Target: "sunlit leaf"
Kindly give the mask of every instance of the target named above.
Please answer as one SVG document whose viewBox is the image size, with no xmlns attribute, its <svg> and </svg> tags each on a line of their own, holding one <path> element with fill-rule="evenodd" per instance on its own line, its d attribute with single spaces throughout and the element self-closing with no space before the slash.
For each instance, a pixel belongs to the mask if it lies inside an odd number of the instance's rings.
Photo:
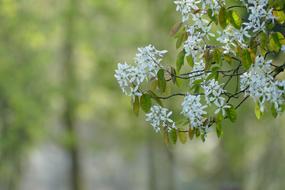
<svg viewBox="0 0 285 190">
<path fill-rule="evenodd" d="M 240 29 L 242 25 L 242 21 L 239 15 L 239 14 L 235 11 L 232 10 L 228 12 L 228 17 L 230 22 L 235 28 Z"/>
</svg>

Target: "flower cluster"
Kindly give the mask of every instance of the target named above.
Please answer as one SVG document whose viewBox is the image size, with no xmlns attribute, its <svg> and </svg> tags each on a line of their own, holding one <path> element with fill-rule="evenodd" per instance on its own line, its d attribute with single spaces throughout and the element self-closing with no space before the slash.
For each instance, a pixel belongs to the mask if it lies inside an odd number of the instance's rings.
<svg viewBox="0 0 285 190">
<path fill-rule="evenodd" d="M 199 5 L 200 1 L 194 0 L 176 0 L 178 1 L 174 1 L 174 2 L 177 6 L 176 10 L 180 12 L 181 12 L 182 16 L 182 21 L 184 22 L 188 20 L 189 19 L 189 15 L 194 11 L 192 10 L 197 10 L 199 9 L 197 5 L 198 3 Z"/>
<path fill-rule="evenodd" d="M 237 42 L 239 46 L 245 48 L 247 47 L 245 40 L 246 38 L 250 38 L 250 36 L 248 32 L 245 28 L 241 28 L 240 30 L 237 29 L 232 26 L 228 26 L 226 29 L 221 32 L 219 30 L 218 32 L 220 36 L 216 40 L 222 44 L 223 44 L 224 53 L 226 54 L 231 53 L 235 55 L 235 49 L 237 46 Z"/>
<path fill-rule="evenodd" d="M 284 82 L 275 81 L 273 77 L 269 74 L 271 70 L 271 65 L 272 61 L 271 60 L 267 61 L 264 60 L 264 57 L 258 55 L 255 61 L 255 64 L 252 65 L 248 72 L 244 73 L 241 77 L 240 83 L 242 91 L 243 90 L 245 90 L 245 95 L 249 95 L 259 104 L 261 112 L 264 112 L 264 106 L 266 101 L 267 101 L 273 104 L 277 112 L 281 112 L 281 105 L 284 104 L 284 88 L 283 86 Z"/>
<path fill-rule="evenodd" d="M 156 77 L 157 73 L 161 67 L 160 62 L 161 64 L 162 58 L 167 52 L 166 50 L 158 51 L 153 45 L 149 45 L 147 46 L 142 48 L 138 48 L 138 53 L 136 54 L 135 61 L 140 71 L 145 74 L 148 78 Z"/>
<path fill-rule="evenodd" d="M 182 111 L 181 113 L 190 120 L 191 127 L 196 128 L 203 127 L 203 123 L 204 115 L 208 113 L 207 112 L 203 110 L 208 106 L 205 106 L 201 104 L 200 95 L 193 95 L 187 94 L 189 95 L 186 95 L 182 104 Z"/>
<path fill-rule="evenodd" d="M 249 0 L 246 2 L 247 1 L 243 1 L 249 12 L 248 22 L 246 23 L 244 23 L 246 29 L 249 30 L 253 30 L 253 32 L 264 31 L 265 31 L 266 27 L 266 22 L 270 21 L 273 22 L 275 18 L 272 13 L 273 9 L 268 9 L 268 0 Z"/>
<path fill-rule="evenodd" d="M 222 96 L 225 91 L 218 82 L 214 79 L 213 79 L 209 81 L 205 81 L 202 83 L 202 87 L 203 89 L 205 94 L 205 98 L 208 105 L 213 103 L 217 108 L 217 110 L 215 111 L 215 115 L 216 114 L 220 112 L 225 116 L 225 110 L 231 106 L 226 105 L 225 98 Z"/>
<path fill-rule="evenodd" d="M 157 73 L 162 66 L 160 65 L 162 58 L 162 57 L 168 52 L 164 50 L 162 51 L 157 50 L 153 45 L 149 45 L 147 46 L 142 48 L 138 48 L 138 52 L 135 57 L 135 66 L 128 65 L 127 63 L 119 63 L 114 75 L 118 82 L 123 92 L 124 93 L 128 96 L 139 96 L 143 95 L 139 92 L 139 90 L 140 85 L 144 82 L 144 80 L 148 79 L 152 77 L 156 77 Z"/>
<path fill-rule="evenodd" d="M 170 117 L 172 114 L 172 112 L 167 109 L 160 106 L 155 105 L 153 106 L 152 106 L 150 111 L 147 115 L 146 113 L 146 121 L 150 122 L 151 125 L 157 133 L 158 132 L 161 130 L 161 127 L 165 128 L 169 131 L 173 130 L 171 129 L 176 129 L 175 123 L 174 121 L 170 119 Z"/>
<path fill-rule="evenodd" d="M 270 31 L 268 25 L 275 22 L 275 18 L 269 0 L 241 0 L 245 6 L 226 6 L 225 0 L 173 0 L 177 11 L 181 13 L 182 22 L 174 28 L 173 33 L 177 40 L 176 45 L 180 52 L 177 59 L 176 69 L 172 67 L 168 69 L 162 66 L 161 61 L 167 50 L 159 51 L 152 45 L 140 48 L 139 47 L 132 66 L 125 63 L 119 63 L 114 75 L 123 91 L 127 96 L 135 97 L 134 106 L 139 106 L 147 112 L 146 119 L 157 133 L 163 129 L 170 131 L 177 128 L 175 122 L 171 119 L 172 111 L 157 105 L 152 106 L 152 99 L 158 102 L 177 96 L 184 96 L 181 115 L 188 120 L 187 124 L 197 136 L 201 135 L 203 141 L 209 128 L 216 122 L 216 131 L 219 137 L 222 133 L 222 120 L 228 119 L 234 122 L 236 118 L 235 111 L 250 95 L 258 105 L 257 117 L 261 116 L 259 112 L 264 112 L 266 103 L 271 103 L 274 116 L 283 111 L 285 100 L 285 81 L 278 81 L 274 78 L 284 69 L 285 65 L 281 66 L 273 65 L 271 60 L 267 60 L 262 56 L 256 56 L 256 54 L 268 55 L 269 51 L 280 52 L 285 52 L 284 35 L 280 32 Z M 167 96 L 159 95 L 155 93 L 165 93 L 165 87 L 171 81 L 180 88 L 184 87 L 185 92 L 172 94 Z M 183 74 L 178 74 L 186 61 L 191 65 L 191 70 Z M 247 11 L 248 18 L 241 18 L 236 9 L 242 9 Z M 142 88 L 143 82 L 155 80 L 145 92 Z M 227 67 L 239 63 L 234 69 L 225 70 L 225 63 L 229 63 Z M 228 84 L 232 84 L 235 79 L 236 89 L 228 88 Z M 181 80 L 189 80 L 189 85 L 185 87 Z M 243 93 L 246 97 L 237 102 L 232 100 L 240 98 Z M 276 21 L 281 24 L 279 16 Z M 218 83 L 225 80 L 225 84 Z M 265 42 L 270 42 L 268 46 Z M 160 72 L 161 68 L 165 72 Z"/>
<path fill-rule="evenodd" d="M 218 11 L 219 11 L 220 7 L 226 2 L 223 0 L 219 0 L 221 1 L 215 0 L 177 0 L 173 2 L 177 5 L 176 10 L 181 13 L 182 17 L 182 21 L 185 22 L 189 20 L 190 15 L 192 16 L 194 15 L 193 12 L 197 12 L 200 11 L 205 13 L 208 10 L 206 9 L 211 9 L 213 12 Z M 202 6 L 202 10 L 201 8 Z"/>
</svg>

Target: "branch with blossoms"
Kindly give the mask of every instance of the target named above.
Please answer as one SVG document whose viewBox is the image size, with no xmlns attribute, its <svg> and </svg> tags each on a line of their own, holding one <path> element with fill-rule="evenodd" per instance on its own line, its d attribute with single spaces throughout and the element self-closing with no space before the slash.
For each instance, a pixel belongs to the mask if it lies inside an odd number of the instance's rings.
<svg viewBox="0 0 285 190">
<path fill-rule="evenodd" d="M 137 116 L 142 109 L 146 114 L 146 119 L 156 132 L 162 132 L 166 142 L 176 143 L 178 138 L 184 144 L 188 138 L 200 137 L 205 142 L 208 133 L 214 128 L 219 138 L 223 135 L 223 121 L 228 119 L 234 123 L 237 118 L 237 109 L 250 98 L 255 102 L 255 113 L 258 120 L 269 109 L 275 118 L 284 111 L 285 103 L 285 81 L 275 79 L 285 68 L 285 63 L 281 65 L 273 64 L 273 58 L 280 54 L 285 54 L 285 41 L 284 34 L 277 29 L 285 26 L 285 2 L 281 0 L 241 0 L 242 5 L 227 5 L 224 0 L 174 0 L 177 11 L 181 13 L 182 20 L 171 29 L 171 34 L 176 40 L 176 46 L 178 53 L 175 66 L 163 64 L 163 59 L 168 51 L 159 50 L 152 45 L 139 48 L 132 65 L 125 63 L 119 63 L 115 72 L 115 76 L 124 94 L 131 97 L 134 112 Z M 164 106 L 165 102 L 180 102 L 181 109 L 172 111 Z"/>
</svg>

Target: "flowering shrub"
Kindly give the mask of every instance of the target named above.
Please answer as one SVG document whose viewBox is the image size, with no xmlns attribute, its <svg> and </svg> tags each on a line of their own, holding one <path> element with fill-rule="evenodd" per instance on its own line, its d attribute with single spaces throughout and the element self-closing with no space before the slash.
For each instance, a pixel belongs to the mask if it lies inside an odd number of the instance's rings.
<svg viewBox="0 0 285 190">
<path fill-rule="evenodd" d="M 150 123 L 156 132 L 162 131 L 165 136 L 166 141 L 171 140 L 174 144 L 178 137 L 184 143 L 188 134 L 190 139 L 200 137 L 204 142 L 208 132 L 215 127 L 218 138 L 223 134 L 222 121 L 228 119 L 234 123 L 237 117 L 236 111 L 249 97 L 256 103 L 255 112 L 258 119 L 269 108 L 275 118 L 284 111 L 285 99 L 285 82 L 275 79 L 285 69 L 285 64 L 275 65 L 271 59 L 279 54 L 285 53 L 285 40 L 280 28 L 285 27 L 285 0 L 242 0 L 239 5 L 227 5 L 224 0 L 175 0 L 176 9 L 181 15 L 182 21 L 174 25 L 171 31 L 172 35 L 176 40 L 176 47 L 179 51 L 175 68 L 171 65 L 166 65 L 161 61 L 168 51 L 158 50 L 152 45 L 139 48 L 133 65 L 119 63 L 115 76 L 123 92 L 132 99 L 134 113 L 138 115 L 141 108 L 146 114 L 146 121 Z M 181 116 L 183 122 L 179 121 L 169 109 L 163 107 L 163 101 L 180 96 L 185 99 L 181 101 L 181 109 L 174 112 Z M 181 85 L 186 81 L 187 86 Z"/>
</svg>

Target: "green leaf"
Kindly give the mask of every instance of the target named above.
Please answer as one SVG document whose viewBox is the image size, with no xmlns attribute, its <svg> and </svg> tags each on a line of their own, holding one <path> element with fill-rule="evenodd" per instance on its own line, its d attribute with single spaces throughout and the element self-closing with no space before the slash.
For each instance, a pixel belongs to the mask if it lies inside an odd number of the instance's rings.
<svg viewBox="0 0 285 190">
<path fill-rule="evenodd" d="M 282 40 L 282 36 L 284 36 L 280 33 L 272 33 L 269 38 L 269 50 L 272 51 L 276 52 L 277 53 L 279 52 L 282 46 L 280 39 L 281 40 Z"/>
<path fill-rule="evenodd" d="M 188 37 L 186 32 L 184 32 L 180 34 L 177 39 L 176 44 L 176 48 L 179 49 L 183 43 L 183 42 L 187 40 L 187 36 Z"/>
<path fill-rule="evenodd" d="M 247 49 L 243 49 L 242 52 L 242 64 L 244 68 L 248 70 L 252 64 L 253 62 L 253 61 L 251 57 L 250 51 Z"/>
<path fill-rule="evenodd" d="M 223 113 L 218 113 L 215 120 L 216 126 L 216 132 L 219 139 L 223 134 L 222 126 L 222 122 L 224 118 L 222 114 Z"/>
<path fill-rule="evenodd" d="M 210 66 L 211 68 L 212 60 L 212 55 L 209 49 L 207 49 L 204 54 L 203 56 L 205 61 L 205 70 L 209 70 Z"/>
<path fill-rule="evenodd" d="M 175 24 L 171 29 L 170 34 L 171 36 L 175 36 L 180 30 L 182 28 L 183 24 L 182 22 L 179 22 Z"/>
<path fill-rule="evenodd" d="M 271 111 L 274 118 L 277 118 L 278 114 L 276 109 L 275 108 L 274 104 L 272 104 L 271 107 Z"/>
<path fill-rule="evenodd" d="M 242 25 L 242 20 L 238 13 L 235 11 L 231 10 L 230 12 L 229 10 L 228 17 L 230 22 L 235 28 L 240 29 Z"/>
<path fill-rule="evenodd" d="M 179 73 L 181 69 L 184 64 L 185 52 L 183 49 L 178 55 L 177 57 L 176 64 L 176 69 L 178 73 Z"/>
<path fill-rule="evenodd" d="M 188 136 L 186 132 L 182 131 L 179 131 L 178 133 L 178 137 L 181 143 L 184 144 L 187 142 L 187 136 Z"/>
<path fill-rule="evenodd" d="M 231 107 L 226 110 L 228 118 L 231 120 L 229 121 L 235 122 L 237 118 L 237 114 L 235 108 L 231 106 Z"/>
<path fill-rule="evenodd" d="M 284 24 L 285 22 L 285 15 L 284 11 L 273 11 L 273 14 L 276 19 L 280 24 Z"/>
<path fill-rule="evenodd" d="M 188 132 L 190 140 L 192 140 L 194 137 L 195 133 L 195 129 L 191 127 L 189 129 L 189 134 Z"/>
<path fill-rule="evenodd" d="M 144 94 L 141 96 L 140 103 L 141 107 L 144 112 L 147 113 L 149 112 L 152 104 L 151 101 L 151 96 L 148 94 Z"/>
<path fill-rule="evenodd" d="M 163 136 L 165 145 L 168 145 L 170 140 L 169 141 L 169 136 L 167 130 L 164 130 L 163 132 Z"/>
<path fill-rule="evenodd" d="M 224 30 L 226 28 L 227 24 L 227 12 L 225 7 L 221 7 L 221 8 L 219 12 L 219 21 L 220 25 Z"/>
<path fill-rule="evenodd" d="M 220 49 L 215 49 L 213 53 L 213 58 L 216 63 L 216 64 L 221 65 L 222 63 L 222 55 L 220 51 L 218 50 Z"/>
<path fill-rule="evenodd" d="M 201 134 L 199 129 L 195 129 L 196 138 L 200 137 Z"/>
<path fill-rule="evenodd" d="M 209 18 L 216 24 L 218 24 L 218 20 L 216 15 L 213 11 L 212 9 L 208 9 L 207 13 Z"/>
<path fill-rule="evenodd" d="M 173 129 L 173 131 L 172 129 L 169 133 L 170 141 L 172 144 L 176 144 L 177 140 L 177 131 Z"/>
<path fill-rule="evenodd" d="M 275 10 L 279 10 L 283 9 L 285 5 L 285 1 L 283 0 L 269 0 L 269 3 L 270 7 L 274 8 Z"/>
<path fill-rule="evenodd" d="M 160 69 L 157 74 L 158 80 L 158 86 L 161 92 L 165 92 L 166 88 L 166 81 L 164 75 L 164 70 L 162 69 Z"/>
<path fill-rule="evenodd" d="M 193 67 L 194 65 L 194 61 L 192 56 L 190 55 L 186 57 L 187 62 L 189 66 Z"/>
<path fill-rule="evenodd" d="M 139 97 L 135 96 L 135 99 L 133 103 L 133 111 L 137 117 L 139 114 L 140 105 L 139 101 Z"/>
<path fill-rule="evenodd" d="M 217 122 L 219 123 L 216 123 L 216 131 L 218 138 L 222 137 L 223 133 L 222 126 L 221 122 Z"/>
<path fill-rule="evenodd" d="M 261 110 L 260 109 L 259 103 L 257 102 L 256 101 L 255 108 L 255 114 L 257 119 L 259 120 L 261 118 L 262 114 Z"/>
<path fill-rule="evenodd" d="M 153 91 L 149 90 L 148 92 L 151 96 L 153 100 L 154 99 L 160 106 L 164 106 L 163 105 L 161 101 L 158 97 Z"/>
</svg>

